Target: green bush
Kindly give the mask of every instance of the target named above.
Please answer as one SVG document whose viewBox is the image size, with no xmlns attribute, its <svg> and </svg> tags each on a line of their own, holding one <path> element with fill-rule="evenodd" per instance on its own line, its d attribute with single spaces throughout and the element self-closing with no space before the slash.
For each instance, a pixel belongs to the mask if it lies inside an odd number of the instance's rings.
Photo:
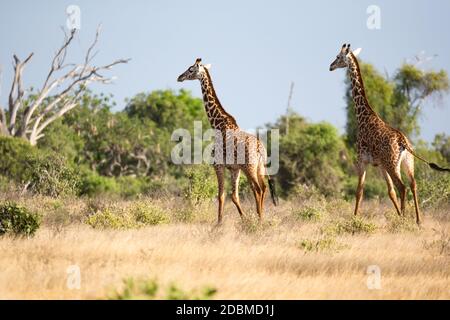
<svg viewBox="0 0 450 320">
<path fill-rule="evenodd" d="M 306 252 L 311 252 L 332 251 L 336 251 L 340 249 L 344 248 L 344 246 L 338 243 L 334 238 L 329 236 L 324 236 L 326 237 L 322 237 L 315 239 L 302 239 L 299 244 L 300 248 L 304 250 Z"/>
<path fill-rule="evenodd" d="M 80 194 L 83 195 L 94 196 L 103 194 L 114 193 L 119 193 L 119 186 L 114 178 L 106 177 L 102 176 L 95 172 L 87 169 L 81 171 L 81 177 Z"/>
<path fill-rule="evenodd" d="M 311 206 L 307 206 L 299 209 L 297 208 L 292 209 L 292 214 L 293 214 L 295 218 L 306 221 L 319 221 L 323 218 L 324 214 L 322 210 L 316 207 Z"/>
<path fill-rule="evenodd" d="M 211 299 L 218 292 L 214 287 L 206 286 L 198 290 L 187 291 L 180 289 L 177 285 L 173 284 L 169 285 L 165 292 L 166 293 L 161 293 L 160 286 L 156 280 L 136 280 L 132 278 L 123 280 L 123 288 L 117 291 L 108 298 L 112 300 L 151 300 L 155 299 L 174 300 L 204 300 Z"/>
<path fill-rule="evenodd" d="M 88 217 L 86 221 L 87 224 L 96 229 L 113 229 L 117 230 L 122 229 L 127 229 L 131 228 L 136 227 L 136 225 L 130 216 L 125 214 L 124 212 L 118 211 L 114 211 L 114 209 L 108 208 L 103 209 L 105 210 L 98 211 Z"/>
<path fill-rule="evenodd" d="M 368 167 L 367 169 L 366 178 L 364 186 L 364 199 L 384 198 L 388 196 L 387 190 L 387 186 L 385 181 L 374 168 Z M 358 182 L 358 178 L 355 174 L 347 177 L 344 184 L 344 197 L 348 200 L 355 198 Z"/>
<path fill-rule="evenodd" d="M 26 140 L 4 136 L 0 136 L 0 154 L 1 158 L 0 165 L 0 174 L 19 184 L 25 184 L 30 180 L 32 171 L 30 169 L 31 165 L 29 161 L 38 153 L 37 148 L 32 147 Z"/>
<path fill-rule="evenodd" d="M 170 221 L 169 217 L 166 212 L 157 206 L 148 202 L 138 202 L 132 209 L 132 214 L 134 219 L 138 224 L 147 225 L 156 225 L 168 223 Z"/>
<path fill-rule="evenodd" d="M 117 230 L 122 229 L 140 228 L 142 227 L 162 224 L 169 223 L 170 220 L 168 215 L 164 210 L 153 204 L 146 201 L 144 202 L 139 202 L 135 203 L 130 206 L 121 208 L 107 205 L 96 209 L 95 213 L 88 216 L 86 223 L 92 227 L 98 229 L 113 229 Z"/>
<path fill-rule="evenodd" d="M 74 169 L 68 165 L 64 157 L 54 153 L 38 153 L 38 155 L 30 159 L 31 168 L 32 170 L 30 184 L 30 189 L 35 193 L 55 197 L 78 194 L 80 183 L 79 178 Z"/>
<path fill-rule="evenodd" d="M 29 211 L 28 209 L 13 202 L 7 202 L 0 205 L 0 235 L 3 235 L 9 233 L 13 234 L 17 236 L 31 236 L 35 234 L 41 223 L 41 219 L 39 215 L 35 213 Z"/>
<path fill-rule="evenodd" d="M 4 176 L 18 184 L 22 187 L 26 186 L 29 191 L 36 193 L 53 197 L 77 193 L 79 186 L 79 179 L 64 157 L 54 152 L 44 151 L 38 149 L 32 146 L 26 141 L 20 138 L 0 137 L 0 155 L 3 159 L 0 163 L 0 175 Z"/>
<path fill-rule="evenodd" d="M 330 224 L 322 229 L 323 233 L 330 235 L 336 235 L 349 234 L 353 235 L 358 234 L 369 234 L 374 233 L 377 228 L 375 224 L 367 221 L 361 217 L 357 216 L 354 216 L 350 219 L 340 220 Z"/>
<path fill-rule="evenodd" d="M 212 166 L 204 164 L 199 165 L 195 165 L 190 167 L 186 170 L 186 176 L 188 180 L 188 184 L 184 189 L 184 197 L 193 203 L 197 204 L 209 199 L 212 199 L 217 193 L 217 189 L 216 176 L 212 167 Z"/>
<path fill-rule="evenodd" d="M 385 216 L 387 220 L 387 229 L 388 231 L 393 233 L 410 232 L 415 232 L 419 230 L 419 228 L 416 223 L 415 219 L 409 216 L 400 216 L 396 213 L 390 212 L 385 214 Z"/>
</svg>

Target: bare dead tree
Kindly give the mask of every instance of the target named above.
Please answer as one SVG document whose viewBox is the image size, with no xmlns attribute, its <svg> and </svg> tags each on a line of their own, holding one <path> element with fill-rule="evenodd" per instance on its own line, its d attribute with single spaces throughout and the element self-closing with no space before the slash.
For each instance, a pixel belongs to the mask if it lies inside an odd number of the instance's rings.
<svg viewBox="0 0 450 320">
<path fill-rule="evenodd" d="M 67 51 L 75 36 L 76 29 L 72 30 L 68 36 L 64 31 L 65 36 L 63 44 L 55 53 L 49 71 L 41 88 L 29 102 L 26 106 L 24 102 L 28 96 L 24 91 L 22 78 L 23 70 L 34 54 L 32 53 L 22 62 L 15 54 L 13 57 L 14 77 L 9 95 L 7 113 L 5 108 L 0 106 L 0 134 L 25 138 L 33 145 L 36 145 L 38 140 L 44 136 L 43 132 L 47 126 L 77 106 L 82 94 L 90 83 L 110 83 L 114 78 L 101 75 L 100 72 L 112 69 L 115 65 L 127 63 L 130 59 L 120 59 L 108 64 L 100 66 L 91 65 L 92 60 L 95 56 L 94 50 L 97 44 L 100 32 L 100 26 L 96 32 L 94 40 L 89 47 L 85 55 L 83 62 L 76 64 L 66 62 Z"/>
</svg>

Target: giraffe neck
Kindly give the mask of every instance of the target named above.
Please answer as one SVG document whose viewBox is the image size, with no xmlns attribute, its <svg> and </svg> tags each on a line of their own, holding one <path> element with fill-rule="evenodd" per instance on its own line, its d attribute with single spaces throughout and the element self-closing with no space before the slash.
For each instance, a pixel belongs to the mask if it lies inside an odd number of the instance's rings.
<svg viewBox="0 0 450 320">
<path fill-rule="evenodd" d="M 359 129 L 366 124 L 368 119 L 374 117 L 379 118 L 375 111 L 371 107 L 366 96 L 364 85 L 359 66 L 358 62 L 355 56 L 350 52 L 349 61 L 348 72 L 350 77 L 352 89 L 352 95 L 355 107 L 356 117 Z"/>
<path fill-rule="evenodd" d="M 200 78 L 205 109 L 210 123 L 213 128 L 222 131 L 230 130 L 239 128 L 237 124 L 235 119 L 229 114 L 225 110 L 222 106 L 215 92 L 211 79 L 209 72 L 205 69 L 201 79 Z"/>
</svg>

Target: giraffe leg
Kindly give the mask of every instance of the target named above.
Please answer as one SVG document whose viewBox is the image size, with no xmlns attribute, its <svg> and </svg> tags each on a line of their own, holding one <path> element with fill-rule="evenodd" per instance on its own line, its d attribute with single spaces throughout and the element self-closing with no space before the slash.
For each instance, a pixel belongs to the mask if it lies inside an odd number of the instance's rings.
<svg viewBox="0 0 450 320">
<path fill-rule="evenodd" d="M 400 209 L 398 204 L 396 192 L 395 191 L 393 182 L 387 171 L 383 168 L 380 169 L 386 181 L 388 189 L 388 193 L 391 200 L 399 216 L 400 215 L 401 215 Z"/>
<path fill-rule="evenodd" d="M 358 163 L 358 184 L 356 192 L 356 200 L 354 213 L 355 217 L 358 213 L 360 205 L 363 195 L 363 191 L 366 173 L 365 164 L 361 163 Z"/>
<path fill-rule="evenodd" d="M 217 176 L 218 184 L 218 224 L 222 223 L 223 214 L 224 200 L 225 196 L 224 189 L 224 166 L 220 165 L 215 165 L 214 168 Z"/>
<path fill-rule="evenodd" d="M 258 177 L 258 181 L 262 192 L 260 201 L 261 203 L 261 212 L 265 211 L 264 210 L 264 203 L 267 193 L 267 187 L 265 181 L 265 168 L 264 164 L 260 164 L 259 168 Z"/>
<path fill-rule="evenodd" d="M 231 170 L 232 190 L 232 200 L 236 207 L 242 219 L 245 216 L 240 203 L 238 190 L 239 186 L 240 170 L 241 169 L 234 169 L 232 170 Z"/>
<path fill-rule="evenodd" d="M 402 166 L 404 170 L 405 170 L 408 177 L 410 183 L 410 187 L 412 192 L 414 201 L 416 217 L 416 222 L 419 226 L 421 223 L 421 217 L 420 210 L 418 202 L 417 188 L 415 179 L 414 174 L 414 157 L 408 152 L 405 157 L 402 163 Z"/>
<path fill-rule="evenodd" d="M 263 218 L 262 216 L 261 205 L 261 201 L 260 199 L 262 195 L 262 191 L 259 185 L 256 168 L 252 166 L 246 170 L 245 169 L 245 173 L 250 184 L 251 184 L 252 190 L 254 194 L 256 205 L 257 212 L 260 220 L 261 222 Z"/>
<path fill-rule="evenodd" d="M 400 210 L 402 215 L 404 215 L 405 211 L 406 192 L 406 188 L 402 180 L 400 170 L 400 163 L 395 169 L 391 169 L 387 170 L 390 176 L 400 195 L 401 208 Z"/>
</svg>

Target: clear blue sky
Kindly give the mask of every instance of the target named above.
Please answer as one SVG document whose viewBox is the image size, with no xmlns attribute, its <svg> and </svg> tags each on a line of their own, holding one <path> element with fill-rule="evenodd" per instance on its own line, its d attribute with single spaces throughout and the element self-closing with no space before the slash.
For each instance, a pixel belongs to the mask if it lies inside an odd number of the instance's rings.
<svg viewBox="0 0 450 320">
<path fill-rule="evenodd" d="M 24 74 L 26 86 L 41 84 L 49 67 L 51 54 L 57 49 L 63 39 L 60 27 L 66 24 L 66 7 L 73 3 L 81 8 L 81 29 L 71 51 L 70 60 L 79 61 L 91 40 L 99 23 L 103 26 L 96 63 L 106 63 L 120 57 L 133 59 L 129 64 L 117 67 L 113 72 L 118 78 L 114 84 L 93 89 L 114 94 L 119 109 L 125 107 L 124 99 L 140 92 L 166 88 L 191 90 L 195 96 L 201 97 L 199 84 L 195 82 L 176 83 L 177 76 L 193 63 L 196 57 L 202 57 L 204 62 L 212 64 L 211 72 L 218 95 L 226 109 L 235 116 L 243 129 L 250 129 L 272 121 L 285 112 L 290 81 L 296 82 L 292 104 L 295 110 L 312 121 L 328 121 L 342 129 L 345 124 L 343 71 L 328 72 L 328 67 L 343 42 L 350 42 L 354 48 L 363 47 L 361 58 L 374 64 L 380 70 L 392 74 L 405 60 L 424 50 L 430 55 L 439 55 L 422 67 L 450 71 L 450 42 L 447 34 L 450 29 L 450 1 L 349 1 L 173 1 L 28 1 L 18 0 L 0 3 L 0 62 L 2 69 L 2 88 L 0 101 L 5 105 L 12 73 L 11 61 L 13 52 L 22 57 L 32 51 L 36 53 Z M 450 99 L 446 96 L 439 107 L 426 106 L 421 121 L 423 138 L 430 141 L 438 131 L 450 134 Z M 370 30 L 366 27 L 367 7 L 373 4 L 381 8 L 381 30 Z"/>
</svg>

